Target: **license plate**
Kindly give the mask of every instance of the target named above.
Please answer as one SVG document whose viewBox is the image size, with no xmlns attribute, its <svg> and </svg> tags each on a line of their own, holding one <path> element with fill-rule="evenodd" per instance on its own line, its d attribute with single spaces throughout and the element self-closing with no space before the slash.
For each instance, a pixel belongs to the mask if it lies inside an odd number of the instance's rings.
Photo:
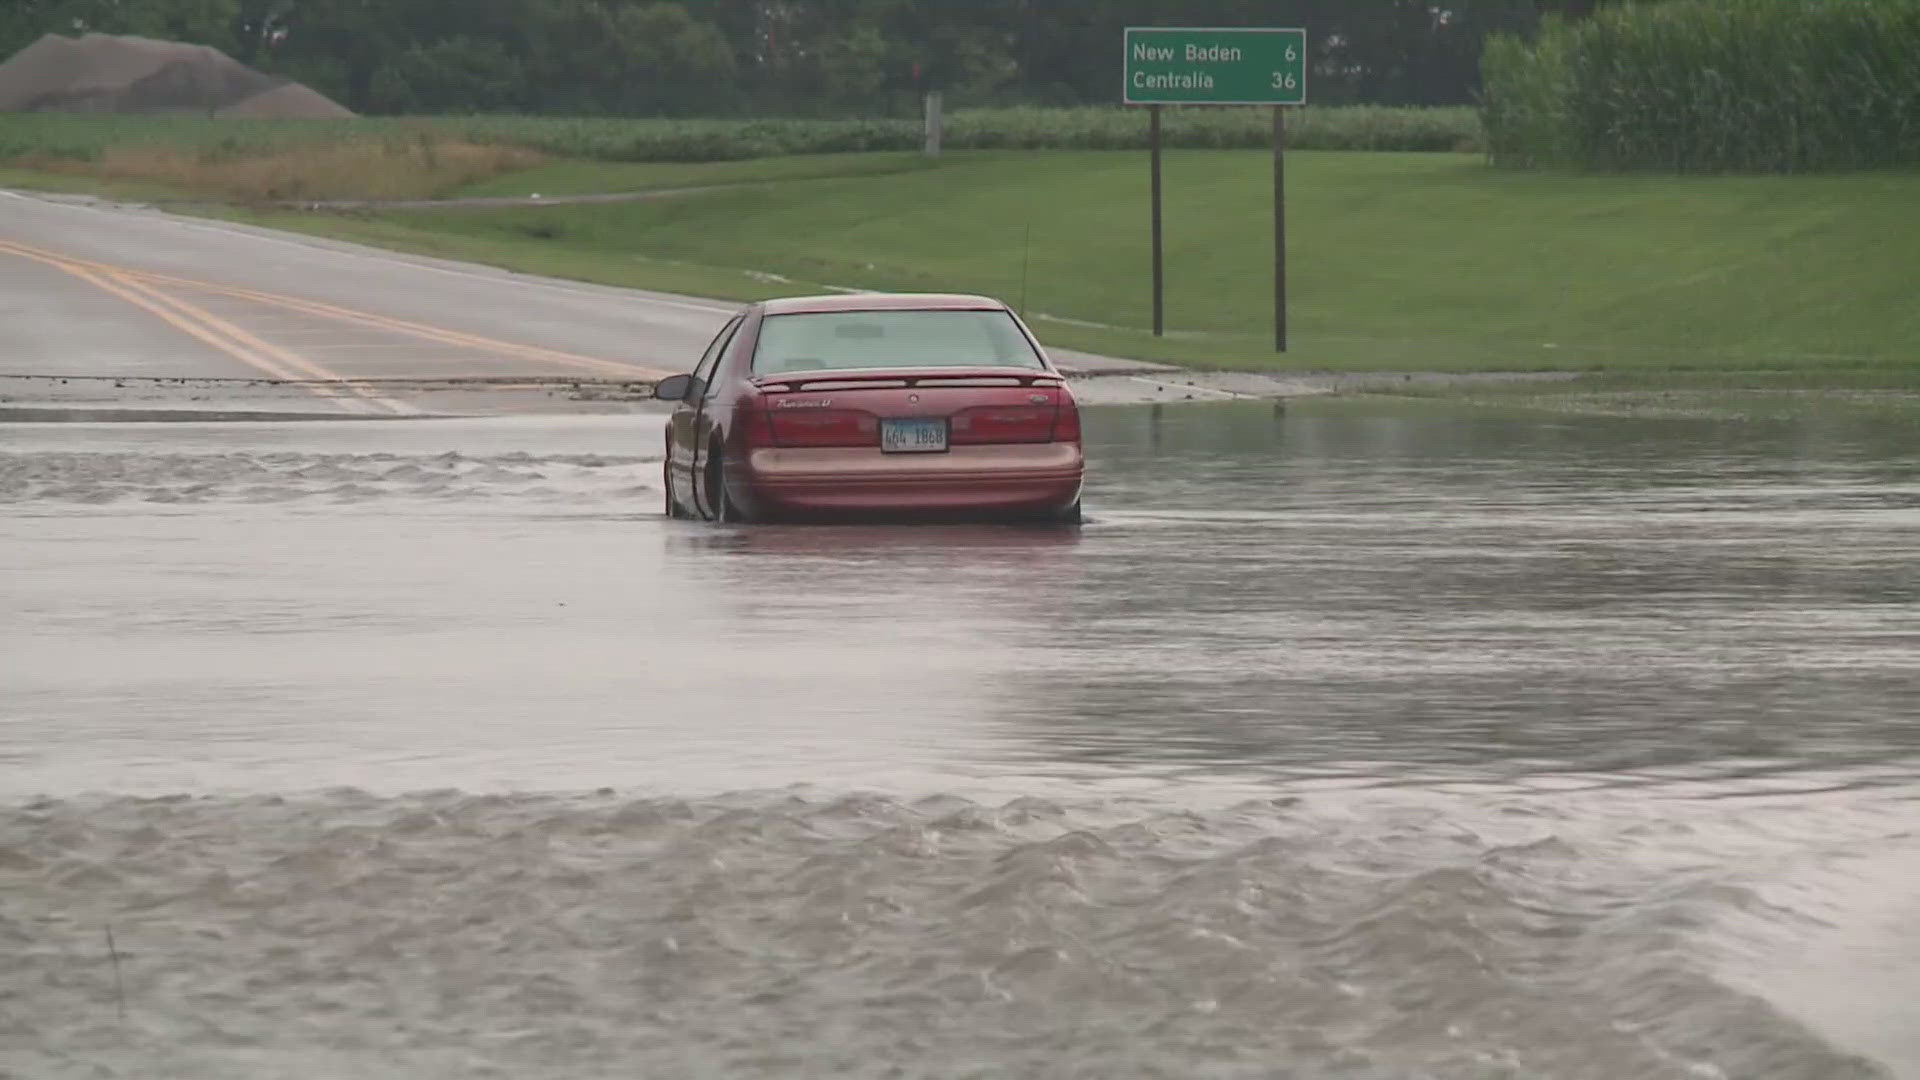
<svg viewBox="0 0 1920 1080">
<path fill-rule="evenodd" d="M 928 452 L 945 452 L 948 448 L 948 431 L 945 419 L 935 418 L 882 419 L 880 429 L 882 451 L 889 453 Z"/>
</svg>

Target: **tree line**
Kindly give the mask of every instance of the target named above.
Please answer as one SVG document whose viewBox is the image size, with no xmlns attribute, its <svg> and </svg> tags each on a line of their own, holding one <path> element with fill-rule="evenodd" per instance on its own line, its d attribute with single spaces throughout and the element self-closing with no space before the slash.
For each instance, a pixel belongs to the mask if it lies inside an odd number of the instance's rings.
<svg viewBox="0 0 1920 1080">
<path fill-rule="evenodd" d="M 1128 25 L 1305 26 L 1311 40 L 1311 101 L 1323 104 L 1443 105 L 1475 101 L 1482 43 L 1490 33 L 1531 35 L 1546 14 L 1581 19 L 1606 0 L 829 0 L 0 0 L 0 57 L 49 32 L 133 34 L 212 45 L 256 67 L 305 82 L 357 111 L 368 113 L 510 113 L 651 116 L 813 115 L 878 116 L 909 114 L 925 91 L 940 90 L 956 105 L 1103 104 L 1119 100 L 1121 29 Z"/>
<path fill-rule="evenodd" d="M 1669 0 L 1658 5 L 1622 6 L 1577 23 L 1554 21 L 1529 40 L 1497 33 L 1485 45 L 1484 124 L 1494 162 L 1506 166 L 1685 172 L 1795 172 L 1884 168 L 1920 163 L 1920 1 L 1903 0 Z"/>
</svg>

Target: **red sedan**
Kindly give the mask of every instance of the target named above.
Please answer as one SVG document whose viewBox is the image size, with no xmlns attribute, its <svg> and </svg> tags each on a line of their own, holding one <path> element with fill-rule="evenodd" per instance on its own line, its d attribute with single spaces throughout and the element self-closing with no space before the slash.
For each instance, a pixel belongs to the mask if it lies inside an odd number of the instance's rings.
<svg viewBox="0 0 1920 1080">
<path fill-rule="evenodd" d="M 770 300 L 751 306 L 724 326 L 691 373 L 664 378 L 654 389 L 656 399 L 678 402 L 666 434 L 665 503 L 668 515 L 730 521 L 898 514 L 1078 522 L 1084 468 L 1078 408 L 1065 380 L 1015 313 L 998 300 L 966 295 L 850 294 Z"/>
</svg>

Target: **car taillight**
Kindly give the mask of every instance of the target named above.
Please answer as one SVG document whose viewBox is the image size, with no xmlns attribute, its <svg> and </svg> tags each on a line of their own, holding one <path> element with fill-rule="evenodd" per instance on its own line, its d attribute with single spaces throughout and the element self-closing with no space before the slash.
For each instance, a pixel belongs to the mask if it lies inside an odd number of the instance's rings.
<svg viewBox="0 0 1920 1080">
<path fill-rule="evenodd" d="M 1048 442 L 1053 437 L 1056 407 L 1050 403 L 1045 405 L 1010 405 L 973 407 L 956 412 L 950 420 L 950 442 L 954 444 L 990 444 Z"/>
<path fill-rule="evenodd" d="M 776 408 L 769 413 L 774 444 L 785 447 L 840 447 L 877 445 L 879 425 L 876 417 L 864 411 L 835 409 L 799 408 L 783 410 Z"/>
<path fill-rule="evenodd" d="M 1075 400 L 1063 390 L 1054 421 L 1052 432 L 1052 441 L 1079 444 L 1082 438 L 1080 415 Z"/>
</svg>

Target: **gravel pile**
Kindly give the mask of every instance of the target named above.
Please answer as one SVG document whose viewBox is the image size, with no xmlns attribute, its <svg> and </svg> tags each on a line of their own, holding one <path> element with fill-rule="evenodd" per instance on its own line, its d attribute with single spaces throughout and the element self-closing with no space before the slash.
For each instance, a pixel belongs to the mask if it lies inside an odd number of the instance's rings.
<svg viewBox="0 0 1920 1080">
<path fill-rule="evenodd" d="M 90 34 L 74 39 L 50 33 L 0 65 L 0 112 L 53 111 L 112 113 L 196 112 L 263 117 L 346 117 L 352 112 L 305 86 L 259 72 L 210 47 L 136 37 Z"/>
</svg>

